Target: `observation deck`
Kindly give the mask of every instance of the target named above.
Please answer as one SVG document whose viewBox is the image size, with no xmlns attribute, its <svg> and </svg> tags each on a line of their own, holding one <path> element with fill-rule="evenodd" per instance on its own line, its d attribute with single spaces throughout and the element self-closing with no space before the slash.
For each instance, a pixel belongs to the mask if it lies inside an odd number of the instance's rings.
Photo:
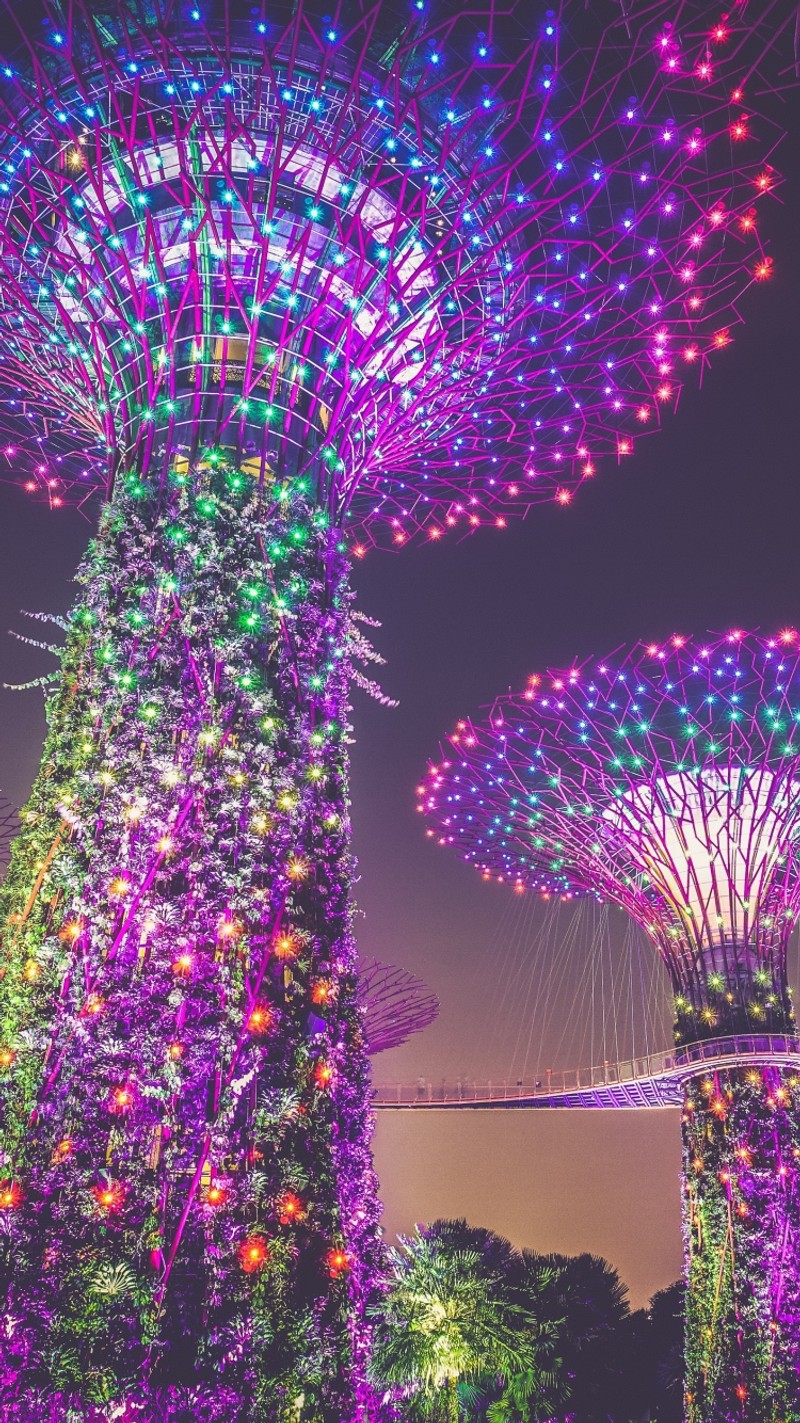
<svg viewBox="0 0 800 1423">
<path fill-rule="evenodd" d="M 755 1034 L 712 1039 L 626 1061 L 561 1072 L 546 1071 L 534 1078 L 515 1081 L 459 1081 L 402 1083 L 377 1086 L 372 1101 L 378 1110 L 540 1108 L 643 1108 L 680 1106 L 686 1082 L 694 1077 L 722 1070 L 771 1067 L 795 1069 L 800 1075 L 800 1039 L 786 1035 Z"/>
</svg>

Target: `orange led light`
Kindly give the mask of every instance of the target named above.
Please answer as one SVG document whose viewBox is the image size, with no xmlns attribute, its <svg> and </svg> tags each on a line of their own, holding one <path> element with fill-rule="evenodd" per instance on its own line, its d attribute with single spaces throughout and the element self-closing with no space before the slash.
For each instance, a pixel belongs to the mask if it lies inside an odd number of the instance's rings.
<svg viewBox="0 0 800 1423">
<path fill-rule="evenodd" d="M 351 1260 L 349 1254 L 345 1251 L 339 1248 L 333 1248 L 328 1253 L 326 1257 L 326 1262 L 329 1273 L 334 1278 L 338 1277 L 350 1270 L 351 1266 Z"/>
<path fill-rule="evenodd" d="M 276 1202 L 276 1210 L 280 1224 L 294 1224 L 302 1222 L 307 1215 L 307 1211 L 301 1198 L 292 1191 L 284 1191 L 278 1198 Z"/>
<path fill-rule="evenodd" d="M 250 1033 L 257 1036 L 262 1035 L 268 1031 L 272 1023 L 273 1015 L 272 1010 L 268 1005 L 258 1004 L 252 1010 L 247 1020 L 246 1027 Z"/>
<path fill-rule="evenodd" d="M 287 960 L 295 958 L 298 954 L 300 945 L 296 936 L 290 933 L 285 933 L 277 937 L 274 943 L 274 952 L 276 957 L 280 960 Z"/>
<path fill-rule="evenodd" d="M 115 1211 L 120 1208 L 123 1198 L 123 1189 L 118 1182 L 100 1183 L 92 1188 L 92 1193 L 98 1205 L 103 1209 L 109 1211 Z"/>
<path fill-rule="evenodd" d="M 239 1248 L 239 1260 L 242 1267 L 247 1273 L 253 1273 L 259 1271 L 266 1264 L 270 1257 L 269 1249 L 265 1238 L 260 1235 L 251 1235 L 242 1242 Z"/>
</svg>

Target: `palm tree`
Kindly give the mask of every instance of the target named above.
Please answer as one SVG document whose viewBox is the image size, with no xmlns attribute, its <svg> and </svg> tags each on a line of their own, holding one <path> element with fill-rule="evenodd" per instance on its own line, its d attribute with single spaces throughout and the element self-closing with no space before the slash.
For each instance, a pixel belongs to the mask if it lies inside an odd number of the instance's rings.
<svg viewBox="0 0 800 1423">
<path fill-rule="evenodd" d="M 509 1274 L 515 1253 L 508 1242 L 490 1232 L 470 1229 L 464 1221 L 440 1221 L 399 1240 L 398 1246 L 388 1251 L 388 1289 L 381 1308 L 372 1366 L 376 1382 L 400 1387 L 410 1400 L 410 1415 L 443 1423 L 459 1423 L 461 1412 L 459 1386 L 494 1377 L 505 1380 L 535 1368 L 535 1319 L 517 1298 Z"/>
<path fill-rule="evenodd" d="M 496 1386 L 485 1400 L 487 1423 L 531 1423 L 535 1420 L 551 1418 L 567 1395 L 562 1346 L 565 1320 L 554 1317 L 549 1305 L 558 1276 L 556 1268 L 550 1260 L 530 1250 L 517 1251 L 508 1274 L 516 1299 L 531 1316 L 532 1322 L 528 1327 L 528 1341 L 532 1357 L 528 1367 L 513 1372 Z"/>
<path fill-rule="evenodd" d="M 630 1315 L 626 1289 L 615 1270 L 601 1257 L 585 1254 L 574 1257 L 551 1255 L 542 1258 L 553 1272 L 552 1283 L 544 1292 L 539 1307 L 542 1317 L 561 1322 L 560 1335 L 567 1395 L 565 1408 L 555 1411 L 554 1417 L 576 1423 L 616 1423 L 629 1416 L 625 1328 Z"/>
</svg>

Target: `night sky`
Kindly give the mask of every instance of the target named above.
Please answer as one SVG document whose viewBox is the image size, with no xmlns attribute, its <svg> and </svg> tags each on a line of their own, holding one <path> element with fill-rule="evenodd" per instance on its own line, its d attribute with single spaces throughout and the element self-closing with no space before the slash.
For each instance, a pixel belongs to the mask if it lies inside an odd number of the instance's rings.
<svg viewBox="0 0 800 1423">
<path fill-rule="evenodd" d="M 497 1013 L 510 956 L 502 950 L 509 891 L 485 883 L 458 859 L 425 839 L 413 791 L 438 743 L 462 714 L 476 712 L 502 690 L 520 687 L 530 672 L 609 652 L 623 642 L 739 626 L 773 629 L 800 622 L 800 464 L 798 460 L 800 289 L 800 105 L 774 108 L 796 135 L 781 151 L 783 206 L 766 207 L 763 229 L 771 233 L 776 276 L 748 294 L 734 344 L 718 355 L 701 391 L 688 389 L 662 432 L 638 441 L 636 455 L 618 470 L 611 462 L 568 508 L 545 505 L 512 529 L 481 532 L 464 541 L 368 557 L 355 571 L 359 607 L 382 622 L 373 642 L 388 661 L 379 678 L 400 707 L 387 710 L 357 692 L 354 706 L 353 813 L 359 869 L 357 933 L 363 953 L 412 968 L 437 991 L 443 1008 L 437 1025 L 375 1064 L 378 1080 L 500 1077 L 512 1071 L 512 1045 L 533 1005 L 512 997 L 505 1019 Z M 382 1115 L 377 1126 L 376 1153 L 390 1233 L 438 1215 L 462 1214 L 538 1249 L 604 1253 L 620 1270 L 637 1304 L 680 1273 L 678 1113 L 658 1112 L 420 1113 Z M 11 487 L 0 487 L 0 627 L 43 636 L 18 610 L 66 611 L 72 598 L 70 579 L 92 527 L 75 511 L 50 512 Z M 41 693 L 0 692 L 0 784 L 16 803 L 23 801 L 36 768 L 44 727 Z M 47 655 L 0 635 L 0 673 L 4 681 L 26 680 L 53 665 Z M 560 1008 L 566 1028 L 557 1066 L 578 1066 L 583 1034 L 567 983 Z"/>
</svg>

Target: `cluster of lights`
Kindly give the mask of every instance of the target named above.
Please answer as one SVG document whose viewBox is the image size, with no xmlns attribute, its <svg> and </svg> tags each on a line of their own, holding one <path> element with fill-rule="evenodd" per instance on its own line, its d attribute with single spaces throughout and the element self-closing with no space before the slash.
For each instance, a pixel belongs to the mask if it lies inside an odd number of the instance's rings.
<svg viewBox="0 0 800 1423">
<path fill-rule="evenodd" d="M 432 820 L 428 835 L 456 848 L 486 876 L 545 893 L 596 893 L 622 904 L 655 939 L 677 980 L 705 955 L 704 984 L 714 991 L 727 989 L 726 972 L 735 977 L 736 952 L 724 948 L 734 938 L 760 956 L 760 968 L 750 976 L 759 991 L 756 1018 L 776 991 L 772 968 L 782 982 L 786 942 L 800 910 L 800 880 L 791 851 L 800 817 L 800 638 L 790 628 L 771 638 L 736 631 L 703 643 L 676 634 L 667 644 L 649 644 L 620 661 L 587 664 L 547 676 L 532 675 L 522 694 L 499 698 L 484 723 L 460 722 L 450 739 L 451 751 L 419 787 L 419 808 Z M 696 1005 L 691 993 L 683 1009 L 686 1013 Z"/>
<path fill-rule="evenodd" d="M 506 523 L 509 514 L 546 497 L 565 505 L 603 463 L 631 454 L 638 431 L 653 428 L 679 398 L 682 368 L 698 367 L 730 340 L 736 296 L 773 270 L 760 245 L 754 200 L 774 187 L 769 126 L 743 110 L 744 45 L 758 60 L 759 33 L 725 21 L 710 27 L 700 5 L 676 27 L 656 15 L 630 43 L 628 89 L 647 96 L 615 111 L 602 85 L 587 88 L 586 76 L 617 33 L 581 10 L 535 32 L 508 16 L 506 31 L 472 33 L 460 15 L 441 20 L 433 48 L 417 15 L 390 71 L 373 74 L 366 56 L 373 23 L 368 8 L 349 30 L 352 72 L 306 69 L 296 56 L 309 20 L 300 6 L 286 31 L 257 24 L 263 71 L 226 59 L 211 21 L 198 9 L 194 37 L 207 36 L 209 67 L 201 84 L 176 31 L 143 36 L 135 61 L 98 45 L 91 89 L 125 94 L 148 115 L 132 166 L 113 155 L 113 105 L 85 99 L 84 75 L 75 76 L 73 34 L 55 28 L 45 46 L 58 80 L 8 64 L 0 100 L 2 182 L 10 214 L 20 194 L 34 195 L 24 242 L 10 228 L 6 284 L 16 289 L 1 334 L 10 413 L 37 457 L 26 483 L 57 507 L 117 478 L 119 447 L 140 478 L 156 474 L 176 443 L 191 445 L 199 391 L 222 443 L 250 448 L 251 477 L 271 483 L 273 441 L 282 441 L 285 462 L 321 481 L 357 555 L 374 539 L 395 544 Z M 216 157 L 209 176 L 194 141 L 177 139 L 188 102 Z M 42 460 L 42 419 L 55 407 L 70 413 Z M 192 336 L 179 336 L 175 313 L 195 310 Z M 53 82 L 61 97 L 55 109 L 39 97 Z M 441 100 L 443 76 L 460 101 Z M 319 39 L 337 45 L 339 32 L 328 28 Z"/>
</svg>

